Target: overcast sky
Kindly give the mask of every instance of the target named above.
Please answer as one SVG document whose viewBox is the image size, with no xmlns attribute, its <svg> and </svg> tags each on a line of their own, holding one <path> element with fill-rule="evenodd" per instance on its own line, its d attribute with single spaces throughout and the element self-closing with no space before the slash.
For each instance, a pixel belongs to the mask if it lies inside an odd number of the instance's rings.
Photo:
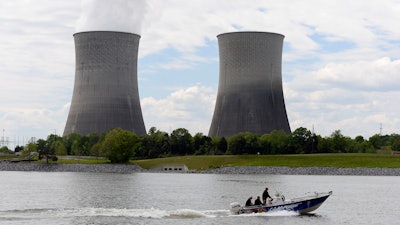
<svg viewBox="0 0 400 225">
<path fill-rule="evenodd" d="M 108 30 L 132 32 L 141 34 L 138 67 L 139 93 L 146 130 L 152 127 L 169 132 L 177 128 L 186 128 L 193 134 L 200 132 L 208 134 L 217 93 L 219 71 L 217 34 L 234 31 L 257 31 L 276 32 L 285 35 L 282 71 L 285 102 L 291 129 L 304 127 L 326 137 L 336 130 L 341 130 L 343 135 L 353 137 L 361 135 L 367 138 L 382 131 L 382 134 L 400 133 L 400 28 L 400 0 L 367 1 L 363 0 L 306 0 L 302 1 L 278 0 L 154 0 L 142 1 L 108 0 L 96 1 L 14 0 L 0 2 L 0 137 L 10 141 L 10 147 L 24 143 L 32 137 L 45 138 L 51 133 L 62 134 L 66 121 L 72 96 L 75 68 L 75 57 L 73 35 L 76 31 L 95 30 Z"/>
</svg>

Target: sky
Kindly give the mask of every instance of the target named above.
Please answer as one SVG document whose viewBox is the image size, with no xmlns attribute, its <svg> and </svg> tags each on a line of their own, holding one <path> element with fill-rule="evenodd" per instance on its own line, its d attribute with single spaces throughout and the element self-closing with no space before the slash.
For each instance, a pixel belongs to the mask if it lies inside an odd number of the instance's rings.
<svg viewBox="0 0 400 225">
<path fill-rule="evenodd" d="M 360 135 L 367 138 L 375 134 L 385 134 L 400 133 L 400 28 L 400 0 L 367 1 L 363 0 L 301 0 L 297 1 L 283 0 L 161 0 L 83 0 L 14 0 L 0 2 L 0 141 L 11 147 L 25 144 L 32 139 L 46 138 L 50 134 L 62 135 L 68 114 L 72 96 L 75 72 L 75 56 L 73 34 L 80 31 L 105 30 L 131 32 L 140 34 L 138 69 L 139 92 L 146 131 L 153 127 L 168 132 L 178 128 L 187 128 L 192 135 L 198 132 L 207 134 L 211 123 L 218 88 L 219 62 L 217 35 L 225 32 L 244 31 L 259 31 L 279 33 L 285 35 L 282 59 L 282 70 L 283 88 L 287 113 L 292 131 L 302 126 L 322 136 L 329 136 L 336 130 L 340 130 L 343 135 L 353 137 Z"/>
</svg>

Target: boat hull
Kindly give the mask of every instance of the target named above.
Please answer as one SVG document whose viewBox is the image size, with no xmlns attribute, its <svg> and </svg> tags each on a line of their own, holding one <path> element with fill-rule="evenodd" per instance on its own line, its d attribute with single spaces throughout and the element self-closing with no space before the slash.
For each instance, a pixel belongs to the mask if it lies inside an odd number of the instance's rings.
<svg viewBox="0 0 400 225">
<path fill-rule="evenodd" d="M 298 212 L 301 214 L 305 214 L 313 211 L 319 208 L 322 204 L 333 192 L 329 192 L 327 193 L 315 193 L 314 195 L 297 198 L 290 200 L 285 201 L 285 200 L 278 201 L 274 203 L 270 204 L 254 206 L 249 206 L 241 207 L 236 205 L 235 209 L 231 204 L 231 212 L 235 214 L 242 214 L 255 213 L 275 211 L 293 211 Z"/>
</svg>

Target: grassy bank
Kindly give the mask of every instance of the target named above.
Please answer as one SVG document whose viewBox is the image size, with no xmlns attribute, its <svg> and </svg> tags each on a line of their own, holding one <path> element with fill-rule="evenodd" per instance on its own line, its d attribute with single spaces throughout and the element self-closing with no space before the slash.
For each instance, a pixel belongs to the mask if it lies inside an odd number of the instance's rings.
<svg viewBox="0 0 400 225">
<path fill-rule="evenodd" d="M 278 166 L 301 167 L 337 167 L 352 168 L 356 167 L 379 168 L 400 168 L 400 155 L 370 154 L 303 154 L 299 155 L 243 155 L 203 156 L 186 156 L 140 160 L 131 160 L 130 163 L 137 164 L 143 168 L 148 169 L 163 165 L 180 164 L 186 165 L 189 169 L 198 170 L 203 170 L 228 166 Z M 68 164 L 106 164 L 110 162 L 104 158 L 78 157 L 67 156 L 69 157 L 60 157 L 57 162 L 51 162 L 49 163 Z M 46 163 L 44 160 L 31 163 Z M 7 158 L 0 157 L 3 160 Z"/>
<path fill-rule="evenodd" d="M 131 162 L 147 169 L 168 164 L 185 164 L 190 169 L 201 170 L 229 166 L 278 166 L 301 167 L 308 167 L 312 166 L 325 167 L 341 167 L 352 168 L 357 167 L 380 168 L 400 168 L 400 156 L 396 155 L 366 154 L 310 154 L 306 155 L 252 155 L 230 156 L 187 156 L 141 160 L 136 160 Z"/>
</svg>

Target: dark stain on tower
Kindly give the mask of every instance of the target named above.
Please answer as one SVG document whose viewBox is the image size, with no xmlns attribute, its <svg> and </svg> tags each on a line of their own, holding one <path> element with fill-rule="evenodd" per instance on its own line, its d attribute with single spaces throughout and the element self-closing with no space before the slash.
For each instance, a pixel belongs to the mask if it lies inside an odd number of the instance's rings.
<svg viewBox="0 0 400 225">
<path fill-rule="evenodd" d="M 75 43 L 76 63 L 75 80 L 73 94 L 69 113 L 66 125 L 64 131 L 64 136 L 74 133 L 85 135 L 89 133 L 103 133 L 117 127 L 134 132 L 138 135 L 143 135 L 146 133 L 141 109 L 138 88 L 137 70 L 138 50 L 140 36 L 132 33 L 105 31 L 94 31 L 92 32 L 82 32 L 74 34 Z"/>
<path fill-rule="evenodd" d="M 263 32 L 234 32 L 230 33 L 224 33 L 217 36 L 219 47 L 219 84 L 216 103 L 213 117 L 209 133 L 209 136 L 227 137 L 242 132 L 250 132 L 258 134 L 264 134 L 269 133 L 274 130 L 282 130 L 287 133 L 290 133 L 290 128 L 286 112 L 283 93 L 281 68 L 282 62 L 282 49 L 284 36 L 280 34 Z"/>
</svg>

